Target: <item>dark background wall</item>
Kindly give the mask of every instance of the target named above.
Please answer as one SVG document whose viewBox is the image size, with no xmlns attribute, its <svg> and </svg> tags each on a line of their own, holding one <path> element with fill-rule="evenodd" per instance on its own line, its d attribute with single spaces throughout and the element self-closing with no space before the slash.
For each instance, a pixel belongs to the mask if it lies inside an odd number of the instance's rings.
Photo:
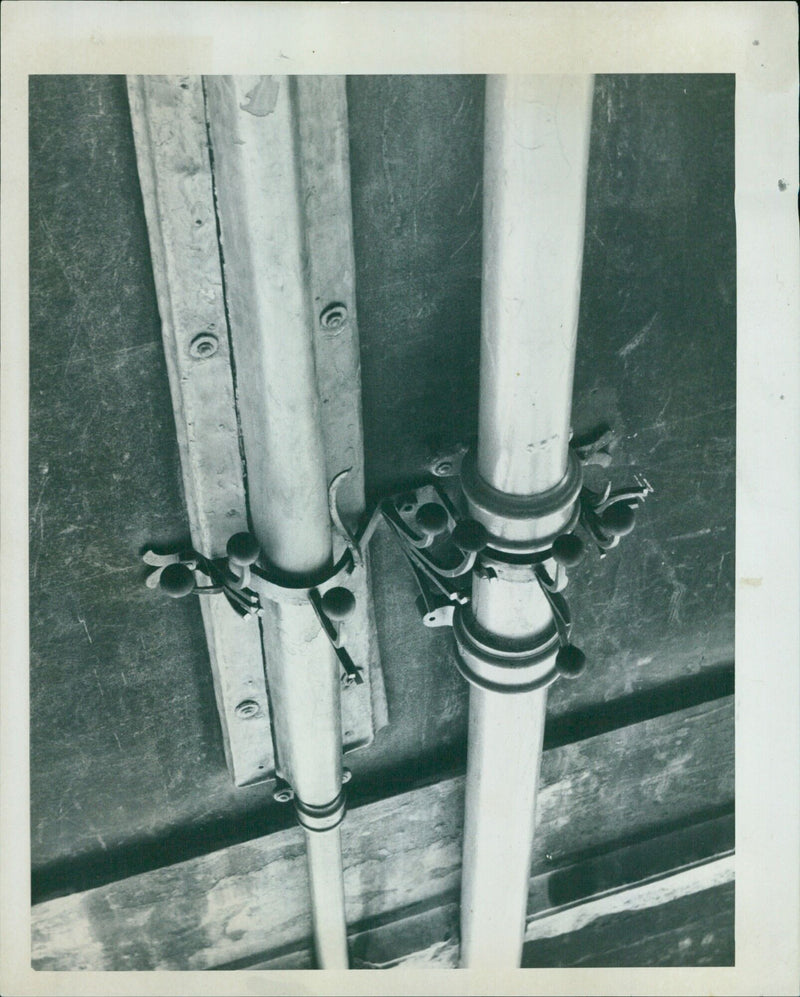
<svg viewBox="0 0 800 997">
<path fill-rule="evenodd" d="M 35 899 L 77 889 L 266 832 L 289 819 L 272 801 L 269 785 L 235 790 L 226 772 L 198 606 L 189 601 L 168 604 L 144 587 L 138 552 L 144 544 L 182 540 L 189 535 L 124 84 L 122 77 L 35 77 L 30 86 L 30 447 L 31 837 Z M 655 488 L 635 533 L 603 561 L 591 557 L 572 577 L 570 596 L 578 640 L 591 661 L 584 680 L 553 687 L 546 738 L 554 743 L 729 692 L 733 681 L 735 433 L 735 245 L 733 203 L 733 76 L 598 76 L 593 119 L 582 302 L 573 412 L 576 435 L 608 422 L 616 436 L 614 484 L 642 473 Z M 480 283 L 483 78 L 464 77 L 353 77 L 348 82 L 354 215 L 368 489 L 372 497 L 423 477 L 433 456 L 470 441 L 476 430 Z M 413 581 L 386 535 L 374 538 L 375 598 L 391 722 L 371 747 L 350 758 L 356 801 L 458 769 L 465 759 L 466 689 L 455 671 L 450 635 L 421 628 L 415 615 Z"/>
</svg>

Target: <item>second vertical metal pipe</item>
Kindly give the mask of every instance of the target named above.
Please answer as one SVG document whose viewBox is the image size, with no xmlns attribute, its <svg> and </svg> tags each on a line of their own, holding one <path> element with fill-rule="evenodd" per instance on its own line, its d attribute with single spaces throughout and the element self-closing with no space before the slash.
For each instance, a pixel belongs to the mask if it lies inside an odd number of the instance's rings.
<svg viewBox="0 0 800 997">
<path fill-rule="evenodd" d="M 548 682 L 552 679 L 558 646 L 550 606 L 526 561 L 566 527 L 579 487 L 579 475 L 568 455 L 572 386 L 579 302 L 593 77 L 488 77 L 485 120 L 483 272 L 478 453 L 465 462 L 464 489 L 472 514 L 489 529 L 493 568 L 483 554 L 473 578 L 472 601 L 459 645 L 471 687 L 461 910 L 461 965 L 468 968 L 515 968 L 521 961 Z"/>
</svg>

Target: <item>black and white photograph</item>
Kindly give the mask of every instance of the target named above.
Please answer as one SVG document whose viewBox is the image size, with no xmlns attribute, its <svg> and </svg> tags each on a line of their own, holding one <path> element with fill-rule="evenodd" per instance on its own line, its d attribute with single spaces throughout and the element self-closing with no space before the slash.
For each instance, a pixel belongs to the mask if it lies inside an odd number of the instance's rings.
<svg viewBox="0 0 800 997">
<path fill-rule="evenodd" d="M 648 38 L 648 16 L 683 38 L 675 4 L 571 4 L 559 20 L 550 4 L 383 4 L 268 4 L 65 4 L 97 27 L 95 62 L 56 56 L 9 70 L 21 165 L 4 177 L 4 215 L 19 177 L 21 223 L 21 274 L 3 315 L 4 437 L 3 471 L 4 809 L 14 751 L 15 813 L 2 824 L 6 883 L 24 884 L 13 977 L 6 938 L 3 993 L 118 993 L 749 993 L 788 993 L 798 981 L 797 784 L 798 175 L 794 4 L 691 4 L 697 31 L 729 26 L 731 57 L 614 60 L 591 48 L 591 24 L 625 23 Z M 249 54 L 236 64 L 209 50 L 160 59 L 154 25 L 168 47 L 181 10 L 236 36 Z M 474 38 L 482 14 L 494 58 L 408 59 L 428 25 Z M 103 59 L 103 13 L 135 20 L 136 8 L 150 15 L 133 34 L 131 58 Z M 513 40 L 545 29 L 587 51 L 528 57 Z M 8 4 L 3 29 L 38 23 L 57 4 Z M 347 34 L 360 18 L 384 31 L 385 57 Z M 18 391 L 26 431 L 9 430 L 9 391 Z M 250 20 L 266 33 L 260 72 Z M 334 23 L 348 41 L 342 56 L 326 33 Z"/>
</svg>

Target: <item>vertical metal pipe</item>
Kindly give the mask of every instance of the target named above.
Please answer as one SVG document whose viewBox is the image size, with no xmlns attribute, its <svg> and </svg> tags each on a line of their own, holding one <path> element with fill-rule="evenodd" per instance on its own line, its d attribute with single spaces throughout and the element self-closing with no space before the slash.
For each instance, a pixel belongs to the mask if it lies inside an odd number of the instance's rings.
<svg viewBox="0 0 800 997">
<path fill-rule="evenodd" d="M 482 318 L 478 458 L 478 472 L 493 487 L 509 494 L 537 494 L 559 483 L 566 469 L 574 359 L 578 317 L 593 76 L 490 76 L 487 81 L 485 113 Z"/>
<path fill-rule="evenodd" d="M 242 432 L 247 468 L 249 502 L 253 531 L 271 568 L 298 582 L 324 574 L 332 562 L 332 540 L 327 498 L 326 464 L 317 393 L 313 339 L 314 320 L 309 293 L 299 156 L 296 95 L 288 77 L 207 77 L 206 92 Z M 310 603 L 264 600 L 263 636 L 279 774 L 293 787 L 298 818 L 306 830 L 313 927 L 318 966 L 327 969 L 348 968 L 347 941 L 339 823 L 344 811 L 339 663 Z"/>
<path fill-rule="evenodd" d="M 519 966 L 523 942 L 533 839 L 532 818 L 535 810 L 547 691 L 543 690 L 505 696 L 471 686 L 469 704 L 469 737 L 464 848 L 464 875 L 461 900 L 461 962 L 467 968 L 511 968 Z"/>
<path fill-rule="evenodd" d="M 578 315 L 593 77 L 490 77 L 487 82 L 485 144 L 482 325 L 478 449 L 467 497 L 474 515 L 487 526 L 498 551 L 546 549 L 543 538 L 565 525 L 573 495 L 568 457 L 572 384 Z M 468 968 L 514 968 L 521 961 L 546 701 L 546 686 L 528 689 L 523 682 L 500 693 L 473 670 L 471 682 L 461 910 L 461 965 Z M 498 576 L 493 572 L 475 571 L 468 629 L 479 634 L 502 655 L 504 648 L 525 644 L 537 661 L 535 666 L 546 678 L 555 661 L 550 607 L 530 569 L 512 564 Z M 555 514 L 542 496 L 560 491 L 567 497 Z M 477 654 L 478 669 L 493 663 Z"/>
<path fill-rule="evenodd" d="M 342 912 L 331 899 L 344 896 L 340 826 L 326 831 L 305 831 L 310 892 L 314 921 L 315 953 L 318 967 L 328 969 L 345 969 L 349 966 L 346 933 L 342 928 Z"/>
</svg>

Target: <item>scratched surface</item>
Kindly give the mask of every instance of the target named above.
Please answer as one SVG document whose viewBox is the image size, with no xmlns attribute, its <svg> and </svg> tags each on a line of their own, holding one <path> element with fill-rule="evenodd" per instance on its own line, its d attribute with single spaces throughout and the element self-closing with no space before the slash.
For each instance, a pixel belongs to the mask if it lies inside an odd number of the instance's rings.
<svg viewBox="0 0 800 997">
<path fill-rule="evenodd" d="M 145 542 L 179 540 L 187 536 L 177 452 L 122 78 L 34 78 L 31 91 L 31 435 L 30 470 L 32 845 L 36 889 L 43 895 L 89 885 L 263 833 L 287 820 L 264 786 L 234 791 L 226 772 L 199 612 L 192 604 L 166 603 L 142 587 L 136 553 Z M 635 533 L 601 563 L 593 557 L 575 573 L 570 589 L 577 639 L 592 664 L 583 681 L 555 686 L 549 701 L 553 725 L 572 715 L 605 715 L 617 703 L 733 661 L 735 374 L 735 278 L 733 192 L 733 80 L 728 77 L 599 77 L 596 92 L 574 414 L 576 433 L 608 420 L 618 435 L 613 481 L 620 485 L 638 471 L 656 487 Z M 370 494 L 422 477 L 431 458 L 469 440 L 476 428 L 481 222 L 482 79 L 468 77 L 360 78 L 348 80 L 359 323 L 361 333 L 367 485 Z M 375 601 L 391 722 L 368 750 L 351 757 L 353 795 L 378 796 L 463 763 L 467 692 L 455 672 L 450 634 L 421 628 L 413 608 L 414 582 L 388 537 L 379 532 L 374 541 Z"/>
<path fill-rule="evenodd" d="M 199 608 L 190 602 L 169 604 L 144 586 L 139 550 L 146 544 L 188 540 L 177 448 L 123 78 L 33 78 L 30 93 L 30 454 L 31 840 L 34 868 L 44 870 L 68 856 L 79 865 L 55 878 L 57 889 L 71 889 L 87 869 L 105 864 L 117 872 L 137 862 L 145 851 L 151 862 L 174 853 L 182 825 L 193 828 L 186 841 L 203 836 L 209 824 L 241 815 L 267 795 L 264 790 L 234 791 L 227 776 Z"/>
<path fill-rule="evenodd" d="M 558 684 L 550 695 L 550 715 L 556 717 L 733 662 L 735 447 L 735 259 L 732 76 L 597 77 L 592 130 L 583 285 L 573 408 L 573 430 L 580 435 L 607 421 L 617 436 L 610 476 L 616 487 L 642 473 L 655 488 L 635 532 L 602 561 L 593 555 L 575 572 L 568 592 L 575 622 L 574 640 L 585 649 L 591 667 L 580 682 Z M 444 78 L 351 78 L 351 143 L 367 453 L 367 488 L 379 492 L 397 481 L 424 474 L 430 457 L 471 439 L 476 431 L 481 209 L 480 175 L 482 80 L 472 77 Z M 440 636 L 414 630 L 409 613 L 404 648 L 418 654 L 450 656 L 450 644 Z M 451 700 L 448 721 L 457 740 L 463 737 L 463 710 Z M 401 635 L 400 605 L 387 627 Z"/>
</svg>

